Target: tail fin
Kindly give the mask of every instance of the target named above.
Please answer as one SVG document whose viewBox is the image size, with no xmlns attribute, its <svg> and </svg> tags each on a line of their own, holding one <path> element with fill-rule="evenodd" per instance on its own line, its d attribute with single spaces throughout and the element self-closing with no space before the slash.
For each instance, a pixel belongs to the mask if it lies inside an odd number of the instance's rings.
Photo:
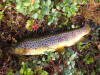
<svg viewBox="0 0 100 75">
<path fill-rule="evenodd" d="M 86 30 L 86 34 L 89 34 L 91 30 L 91 28 L 89 24 L 85 23 L 84 29 Z"/>
</svg>

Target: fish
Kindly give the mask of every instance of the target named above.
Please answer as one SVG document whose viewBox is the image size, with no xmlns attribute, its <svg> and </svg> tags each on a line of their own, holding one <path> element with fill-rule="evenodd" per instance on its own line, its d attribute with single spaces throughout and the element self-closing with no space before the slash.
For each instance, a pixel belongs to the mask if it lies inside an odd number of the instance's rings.
<svg viewBox="0 0 100 75">
<path fill-rule="evenodd" d="M 73 46 L 74 45 L 78 42 L 86 35 L 90 33 L 91 29 L 91 27 L 87 24 L 84 25 L 84 26 L 78 29 L 77 29 L 70 31 L 57 34 L 53 35 L 40 38 L 35 39 L 31 39 L 25 40 L 16 45 L 11 52 L 14 54 L 23 55 L 41 55 L 45 53 L 47 51 L 55 52 L 56 51 L 61 48 Z"/>
</svg>

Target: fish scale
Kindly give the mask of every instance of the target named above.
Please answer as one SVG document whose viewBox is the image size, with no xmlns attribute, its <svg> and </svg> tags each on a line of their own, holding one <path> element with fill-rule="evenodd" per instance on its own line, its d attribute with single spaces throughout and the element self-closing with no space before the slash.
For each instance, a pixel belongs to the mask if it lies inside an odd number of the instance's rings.
<svg viewBox="0 0 100 75">
<path fill-rule="evenodd" d="M 75 30 L 74 30 L 67 32 L 62 33 L 50 36 L 40 38 L 34 39 L 30 39 L 23 41 L 18 44 L 16 44 L 18 45 L 14 47 L 12 51 L 13 54 L 26 55 L 39 55 L 44 54 L 45 51 L 49 51 L 53 52 L 60 48 L 67 46 L 67 47 L 71 46 L 75 44 L 80 40 L 83 39 L 81 38 L 88 34 L 91 30 L 90 26 L 87 24 L 83 27 Z"/>
</svg>

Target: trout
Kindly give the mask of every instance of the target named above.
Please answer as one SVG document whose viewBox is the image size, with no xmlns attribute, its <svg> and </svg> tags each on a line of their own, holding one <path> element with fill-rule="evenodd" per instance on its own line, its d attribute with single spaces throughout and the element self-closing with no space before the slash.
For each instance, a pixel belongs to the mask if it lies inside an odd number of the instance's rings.
<svg viewBox="0 0 100 75">
<path fill-rule="evenodd" d="M 90 27 L 87 23 L 84 27 L 77 29 L 67 32 L 65 32 L 58 34 L 54 35 L 41 38 L 33 39 L 25 40 L 21 42 L 14 47 L 12 51 L 13 54 L 24 55 L 39 55 L 44 54 L 45 51 L 49 51 L 53 52 L 57 50 L 58 49 L 65 47 L 68 47 L 74 45 L 82 39 L 85 35 L 90 34 L 88 33 L 92 30 L 91 29 Z"/>
</svg>

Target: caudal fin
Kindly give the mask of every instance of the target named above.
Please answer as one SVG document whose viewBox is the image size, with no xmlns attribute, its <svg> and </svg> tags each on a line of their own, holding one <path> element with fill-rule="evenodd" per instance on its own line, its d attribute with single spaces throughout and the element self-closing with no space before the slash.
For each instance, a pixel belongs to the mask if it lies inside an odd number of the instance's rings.
<svg viewBox="0 0 100 75">
<path fill-rule="evenodd" d="M 90 25 L 86 23 L 84 27 L 85 31 L 86 29 L 86 34 L 89 34 L 91 30 L 91 29 Z"/>
</svg>

